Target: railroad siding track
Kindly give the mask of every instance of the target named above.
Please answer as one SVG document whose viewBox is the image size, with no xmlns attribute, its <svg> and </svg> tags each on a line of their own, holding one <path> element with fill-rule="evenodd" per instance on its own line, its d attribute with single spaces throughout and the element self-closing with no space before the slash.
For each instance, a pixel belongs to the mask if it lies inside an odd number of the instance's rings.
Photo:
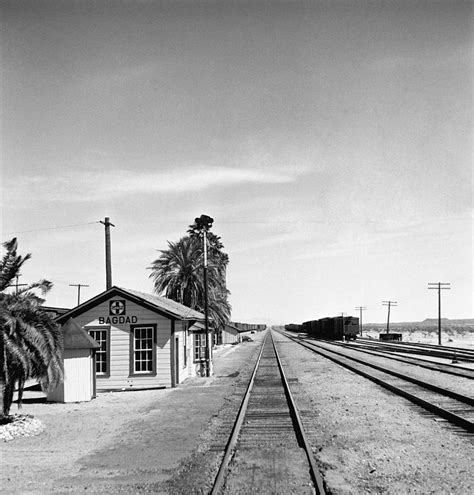
<svg viewBox="0 0 474 495">
<path fill-rule="evenodd" d="M 355 351 L 401 362 L 408 364 L 416 365 L 424 368 L 455 376 L 466 378 L 474 379 L 474 369 L 457 366 L 445 363 L 440 363 L 410 356 L 401 356 L 399 352 L 388 350 L 383 348 L 379 348 L 375 346 L 371 346 L 348 343 L 331 342 L 332 345 L 336 345 L 344 348 L 348 348 Z"/>
<path fill-rule="evenodd" d="M 404 342 L 386 342 L 374 341 L 373 339 L 359 338 L 357 341 L 365 345 L 387 349 L 400 353 L 424 355 L 446 359 L 451 359 L 454 357 L 460 361 L 468 363 L 474 363 L 474 351 L 469 349 L 457 347 L 439 346 L 431 344 Z"/>
<path fill-rule="evenodd" d="M 447 390 L 442 389 L 412 378 L 402 376 L 392 371 L 380 369 L 381 367 L 362 362 L 353 357 L 341 355 L 338 351 L 333 351 L 319 347 L 314 343 L 306 343 L 289 336 L 290 339 L 311 350 L 363 376 L 400 395 L 469 432 L 474 433 L 474 399 L 470 397 L 464 397 Z"/>
<path fill-rule="evenodd" d="M 308 444 L 284 375 L 281 370 L 270 331 L 263 345 L 261 354 L 237 419 L 233 434 L 229 440 L 222 465 L 216 478 L 216 482 L 212 493 L 324 493 L 322 478 L 316 468 L 311 450 Z"/>
</svg>

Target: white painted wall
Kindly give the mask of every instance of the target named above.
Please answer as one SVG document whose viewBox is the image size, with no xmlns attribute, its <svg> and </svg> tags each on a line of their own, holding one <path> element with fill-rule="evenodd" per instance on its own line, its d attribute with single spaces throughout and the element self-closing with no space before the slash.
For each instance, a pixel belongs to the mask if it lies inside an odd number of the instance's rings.
<svg viewBox="0 0 474 495">
<path fill-rule="evenodd" d="M 171 386 L 170 350 L 171 320 L 127 300 L 126 301 L 126 316 L 137 316 L 137 322 L 131 325 L 156 324 L 157 332 L 156 352 L 157 358 L 157 370 L 156 376 L 145 375 L 141 376 L 130 376 L 130 330 L 131 324 L 99 324 L 99 317 L 109 317 L 109 299 L 75 318 L 76 322 L 86 330 L 93 328 L 101 328 L 110 329 L 110 377 L 103 377 L 97 374 L 97 390 L 116 389 L 144 388 L 148 387 Z M 124 299 L 120 297 L 112 297 L 110 300 Z"/>
<path fill-rule="evenodd" d="M 93 394 L 92 372 L 93 362 L 90 349 L 66 349 L 64 352 L 64 382 L 53 391 L 49 392 L 47 396 L 47 400 L 53 402 L 78 402 L 91 401 Z"/>
</svg>

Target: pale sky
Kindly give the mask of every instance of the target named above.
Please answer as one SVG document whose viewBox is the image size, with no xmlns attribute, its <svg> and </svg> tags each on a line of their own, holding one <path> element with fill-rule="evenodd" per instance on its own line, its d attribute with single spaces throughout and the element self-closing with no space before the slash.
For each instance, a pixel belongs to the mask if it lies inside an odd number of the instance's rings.
<svg viewBox="0 0 474 495">
<path fill-rule="evenodd" d="M 443 293 L 443 317 L 473 318 L 472 46 L 472 3 L 445 1 L 216 1 L 34 1 L 1 1 L 2 89 L 2 194 L 1 241 L 18 237 L 20 253 L 33 253 L 19 282 L 49 278 L 55 284 L 46 304 L 70 308 L 76 304 L 78 283 L 91 286 L 81 290 L 81 302 L 105 290 L 104 227 L 97 222 L 107 216 L 112 220 L 112 272 L 114 285 L 152 292 L 149 267 L 169 241 L 177 241 L 196 217 L 206 213 L 215 219 L 213 231 L 220 236 L 230 259 L 227 282 L 231 292 L 232 320 L 289 323 L 355 312 L 355 306 L 366 306 L 364 321 L 386 321 L 385 299 L 399 302 L 391 313 L 391 321 L 412 321 L 437 316 L 437 293 L 426 288 L 429 282 L 451 282 L 451 290 Z"/>
</svg>

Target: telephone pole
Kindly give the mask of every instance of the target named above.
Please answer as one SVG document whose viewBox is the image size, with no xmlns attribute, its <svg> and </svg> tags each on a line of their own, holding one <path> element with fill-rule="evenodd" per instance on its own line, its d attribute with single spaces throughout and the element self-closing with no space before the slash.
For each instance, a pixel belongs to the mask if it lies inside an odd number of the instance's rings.
<svg viewBox="0 0 474 495">
<path fill-rule="evenodd" d="M 389 331 L 390 311 L 391 306 L 392 307 L 396 307 L 397 306 L 397 302 L 395 301 L 382 301 L 382 305 L 384 306 L 388 306 L 387 328 L 386 332 L 388 335 Z"/>
<path fill-rule="evenodd" d="M 19 287 L 23 286 L 27 286 L 29 284 L 20 284 L 19 281 L 19 275 L 15 277 L 16 279 L 16 283 L 14 284 L 15 290 L 15 294 L 18 294 L 18 291 Z"/>
<path fill-rule="evenodd" d="M 359 325 L 359 333 L 361 337 L 362 335 L 362 327 L 363 329 L 362 322 L 362 312 L 368 308 L 360 306 L 358 307 L 354 308 L 360 312 Z"/>
<path fill-rule="evenodd" d="M 81 305 L 80 304 L 80 293 L 81 287 L 89 287 L 89 285 L 81 284 L 69 284 L 69 286 L 76 287 L 78 288 L 77 301 L 77 306 Z"/>
<path fill-rule="evenodd" d="M 341 312 L 340 315 L 342 319 L 341 322 L 342 320 L 342 339 L 343 343 L 345 341 L 344 330 L 344 312 Z"/>
<path fill-rule="evenodd" d="M 106 291 L 112 287 L 112 277 L 111 256 L 111 251 L 110 230 L 110 226 L 115 227 L 115 225 L 111 223 L 109 217 L 105 217 L 105 221 L 101 221 L 99 222 L 105 226 L 105 245 L 106 267 Z"/>
<path fill-rule="evenodd" d="M 450 283 L 444 283 L 439 282 L 435 283 L 428 283 L 428 289 L 434 289 L 438 290 L 438 345 L 441 345 L 441 290 L 449 290 L 450 288 Z"/>
</svg>

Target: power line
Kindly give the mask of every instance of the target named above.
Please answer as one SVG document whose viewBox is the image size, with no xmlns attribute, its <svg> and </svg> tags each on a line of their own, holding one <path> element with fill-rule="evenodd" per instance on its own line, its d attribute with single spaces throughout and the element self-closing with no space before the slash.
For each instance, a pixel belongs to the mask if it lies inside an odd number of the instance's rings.
<svg viewBox="0 0 474 495">
<path fill-rule="evenodd" d="M 229 224 L 230 225 L 281 225 L 310 224 L 358 224 L 362 223 L 367 224 L 374 224 L 387 223 L 387 221 L 371 220 L 326 220 L 302 220 L 274 221 L 258 220 L 226 221 L 224 220 L 217 222 L 221 225 Z M 12 235 L 53 230 L 58 230 L 67 228 L 71 228 L 89 225 L 104 222 L 97 221 L 91 222 L 50 227 L 20 231 L 12 231 L 3 233 L 3 235 Z M 155 223 L 175 225 L 188 224 L 188 221 L 184 220 L 155 220 Z M 398 222 L 404 222 L 404 220 L 390 220 L 389 222 L 395 223 Z"/>
<path fill-rule="evenodd" d="M 68 225 L 52 227 L 47 227 L 45 228 L 28 230 L 15 232 L 7 232 L 3 234 L 5 235 L 13 235 L 25 233 L 36 232 L 52 230 L 57 230 L 65 228 L 71 228 L 81 226 L 90 225 L 98 223 L 101 223 L 98 221 L 94 221 L 96 222 L 92 222 L 77 224 Z"/>
</svg>

